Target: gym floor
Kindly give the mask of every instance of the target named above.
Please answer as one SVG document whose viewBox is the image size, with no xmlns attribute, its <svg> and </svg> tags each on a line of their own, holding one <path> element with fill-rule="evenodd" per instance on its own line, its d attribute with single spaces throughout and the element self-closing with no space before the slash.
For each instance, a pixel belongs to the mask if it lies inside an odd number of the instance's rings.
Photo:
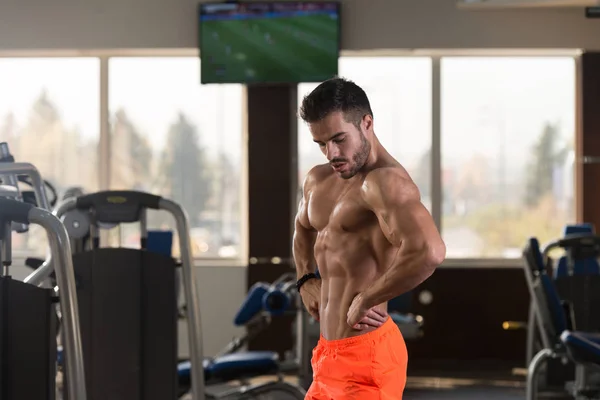
<svg viewBox="0 0 600 400">
<path fill-rule="evenodd" d="M 499 370 L 464 368 L 458 367 L 451 373 L 452 369 L 445 369 L 441 371 L 434 371 L 412 372 L 409 376 L 403 399 L 408 400 L 458 399 L 463 400 L 480 399 L 493 400 L 506 400 L 525 399 L 525 390 L 524 371 L 508 370 Z"/>
<path fill-rule="evenodd" d="M 410 372 L 403 400 L 483 400 L 524 400 L 526 393 L 525 388 L 526 368 L 513 368 L 506 366 L 497 366 L 487 363 L 475 365 L 465 365 L 457 363 L 454 369 L 448 367 L 438 370 L 414 371 Z M 566 393 L 556 392 L 538 392 L 538 400 L 573 400 Z"/>
<path fill-rule="evenodd" d="M 435 377 L 412 377 L 408 380 L 406 389 L 403 398 L 405 400 L 443 400 L 448 399 L 459 400 L 481 400 L 485 398 L 487 400 L 523 400 L 525 396 L 524 381 L 477 379 Z M 273 379 L 271 378 L 257 378 L 251 382 L 256 383 L 261 381 Z M 214 392 L 218 393 L 227 387 L 214 387 Z M 289 381 L 295 383 L 296 379 L 289 377 Z M 188 396 L 185 400 L 191 400 L 191 396 Z"/>
<path fill-rule="evenodd" d="M 414 372 L 409 376 L 406 389 L 402 400 L 523 400 L 525 396 L 525 369 L 501 370 L 482 369 L 476 370 L 471 368 L 465 369 L 459 367 L 450 377 L 448 370 L 440 371 Z M 564 400 L 573 398 L 555 393 L 540 393 L 539 400 Z M 274 379 L 271 377 L 254 378 L 251 383 L 258 383 Z M 228 386 L 210 387 L 216 393 L 220 392 Z M 297 379 L 289 376 L 286 380 L 297 384 Z M 184 399 L 191 400 L 191 396 Z M 264 400 L 270 399 L 270 397 L 265 397 Z"/>
</svg>

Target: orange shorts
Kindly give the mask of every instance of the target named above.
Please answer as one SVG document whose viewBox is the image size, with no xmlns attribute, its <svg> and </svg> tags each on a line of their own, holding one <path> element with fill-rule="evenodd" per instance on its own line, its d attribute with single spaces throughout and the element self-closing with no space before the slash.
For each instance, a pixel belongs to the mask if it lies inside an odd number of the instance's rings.
<svg viewBox="0 0 600 400">
<path fill-rule="evenodd" d="M 392 319 L 388 319 L 382 326 L 372 332 L 349 338 L 337 340 L 327 340 L 321 335 L 319 342 L 314 349 L 311 362 L 313 370 L 313 381 L 305 398 L 307 400 L 347 400 L 351 399 L 370 400 L 401 400 L 406 383 L 408 356 L 406 346 L 400 331 Z"/>
</svg>

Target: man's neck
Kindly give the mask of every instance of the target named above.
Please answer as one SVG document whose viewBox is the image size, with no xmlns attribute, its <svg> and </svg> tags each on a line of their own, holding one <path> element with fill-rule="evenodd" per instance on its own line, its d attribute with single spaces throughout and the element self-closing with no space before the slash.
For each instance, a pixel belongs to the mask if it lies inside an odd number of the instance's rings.
<svg viewBox="0 0 600 400">
<path fill-rule="evenodd" d="M 371 149 L 364 165 L 364 169 L 369 169 L 377 164 L 387 153 L 385 149 L 381 144 L 378 139 L 374 134 L 371 143 Z"/>
</svg>

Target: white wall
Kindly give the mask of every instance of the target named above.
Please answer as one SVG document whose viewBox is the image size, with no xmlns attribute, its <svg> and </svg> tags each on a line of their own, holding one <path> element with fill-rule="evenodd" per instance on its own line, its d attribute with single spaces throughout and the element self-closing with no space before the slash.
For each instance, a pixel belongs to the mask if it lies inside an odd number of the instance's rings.
<svg viewBox="0 0 600 400">
<path fill-rule="evenodd" d="M 391 48 L 534 48 L 577 48 L 600 49 L 600 21 L 586 20 L 581 9 L 555 9 L 496 11 L 468 11 L 455 9 L 455 0 L 343 0 L 343 48 L 348 49 Z M 3 0 L 0 4 L 0 49 L 91 49 L 124 48 L 194 48 L 197 42 L 196 0 Z"/>
<path fill-rule="evenodd" d="M 245 330 L 234 326 L 233 321 L 235 315 L 246 296 L 247 269 L 243 267 L 232 267 L 221 266 L 217 267 L 196 267 L 196 273 L 199 291 L 201 319 L 202 323 L 204 354 L 208 356 L 213 356 L 227 344 L 234 337 L 243 334 Z M 179 327 L 179 342 L 180 356 L 188 355 L 187 334 L 187 327 L 185 323 L 181 323 Z"/>
</svg>

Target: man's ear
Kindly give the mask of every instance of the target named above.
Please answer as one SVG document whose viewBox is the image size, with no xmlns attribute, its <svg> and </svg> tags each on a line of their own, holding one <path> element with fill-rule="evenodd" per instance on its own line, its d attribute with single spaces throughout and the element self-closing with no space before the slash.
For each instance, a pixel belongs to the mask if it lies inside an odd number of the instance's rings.
<svg viewBox="0 0 600 400">
<path fill-rule="evenodd" d="M 362 127 L 365 133 L 366 132 L 372 132 L 373 128 L 373 118 L 372 116 L 367 114 L 368 115 L 363 116 L 362 123 Z"/>
</svg>

